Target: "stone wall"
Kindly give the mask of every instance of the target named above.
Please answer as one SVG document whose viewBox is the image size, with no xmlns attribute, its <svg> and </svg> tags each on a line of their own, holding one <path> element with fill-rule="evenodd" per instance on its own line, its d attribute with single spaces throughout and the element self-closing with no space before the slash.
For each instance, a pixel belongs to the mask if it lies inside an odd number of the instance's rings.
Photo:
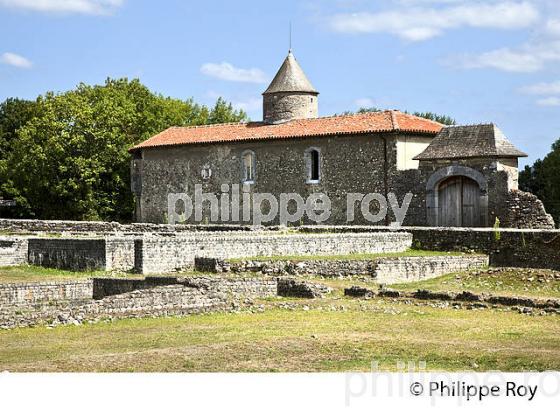
<svg viewBox="0 0 560 410">
<path fill-rule="evenodd" d="M 371 260 L 330 260 L 280 261 L 253 261 L 249 260 L 232 263 L 230 267 L 232 272 L 259 272 L 264 274 L 281 276 L 286 275 L 317 275 L 327 277 L 340 277 L 358 275 L 364 275 L 376 278 L 377 282 L 388 284 L 424 280 L 451 273 L 487 266 L 489 262 L 489 257 L 481 255 L 464 255 L 452 256 L 447 256 L 382 257 Z"/>
<path fill-rule="evenodd" d="M 127 271 L 134 269 L 134 240 L 130 238 L 109 237 L 105 238 L 28 238 L 28 264 L 52 268 L 80 271 L 89 270 Z"/>
<path fill-rule="evenodd" d="M 232 225 L 225 224 L 221 225 L 188 225 L 178 224 L 174 225 L 166 224 L 139 223 L 123 224 L 116 222 L 84 221 L 52 220 L 15 219 L 0 219 L 0 232 L 7 232 L 17 234 L 23 234 L 50 233 L 67 235 L 74 234 L 78 234 L 83 236 L 90 235 L 140 235 L 144 233 L 172 233 L 206 231 L 216 232 L 229 231 L 247 231 L 252 229 L 252 226 Z M 267 229 L 275 230 L 278 227 L 268 227 Z"/>
<path fill-rule="evenodd" d="M 277 288 L 277 292 L 279 296 L 287 297 L 306 298 L 321 298 L 325 295 L 331 292 L 330 288 L 322 284 L 306 282 L 289 278 L 278 279 Z"/>
<path fill-rule="evenodd" d="M 257 278 L 243 278 L 200 276 L 195 277 L 189 277 L 185 278 L 185 285 L 217 292 L 235 298 L 264 298 L 278 295 L 278 285 L 276 280 Z"/>
<path fill-rule="evenodd" d="M 30 282 L 0 284 L 0 308 L 12 307 L 16 306 L 18 307 L 56 301 L 81 301 L 93 299 L 93 279 L 86 279 L 80 280 L 57 282 L 40 282 L 36 283 Z"/>
<path fill-rule="evenodd" d="M 316 234 L 241 234 L 231 233 L 227 235 L 221 235 L 207 233 L 203 234 L 168 237 L 154 236 L 146 236 L 141 240 L 136 240 L 136 270 L 140 273 L 163 273 L 191 269 L 194 265 L 194 257 L 213 257 L 225 259 L 259 256 L 290 255 L 338 255 L 356 253 L 380 253 L 405 251 L 413 243 L 410 233 L 384 232 L 382 233 L 357 233 L 335 234 L 324 233 Z"/>
<path fill-rule="evenodd" d="M 95 299 L 102 299 L 108 296 L 110 296 L 130 292 L 137 290 L 146 289 L 157 286 L 151 284 L 143 279 L 133 279 L 111 278 L 93 278 L 93 284 L 92 297 Z"/>
<path fill-rule="evenodd" d="M 6 236 L 4 237 L 0 237 L 0 266 L 15 266 L 25 264 L 27 263 L 28 247 L 27 239 L 16 237 Z"/>
<path fill-rule="evenodd" d="M 311 260 L 299 261 L 295 257 L 292 261 L 273 260 L 246 260 L 229 263 L 231 272 L 258 272 L 264 274 L 274 276 L 297 275 L 316 275 L 326 277 L 340 277 L 360 275 L 374 276 L 376 267 L 376 260 Z"/>
<path fill-rule="evenodd" d="M 0 328 L 7 328 L 45 323 L 74 323 L 105 318 L 175 315 L 234 309 L 240 299 L 276 296 L 278 292 L 277 281 L 263 278 L 241 278 L 195 277 L 180 278 L 166 277 L 156 277 L 143 280 L 99 278 L 64 282 L 18 283 L 0 285 Z"/>
<path fill-rule="evenodd" d="M 542 202 L 534 195 L 530 193 L 518 190 L 514 190 L 509 192 L 505 199 L 502 211 L 496 215 L 500 220 L 500 226 L 516 228 L 548 229 L 556 227 L 554 221 L 551 215 L 547 213 Z"/>
<path fill-rule="evenodd" d="M 273 296 L 277 295 L 277 284 L 275 280 L 260 278 L 199 276 L 193 277 L 179 277 L 158 276 L 154 277 L 146 277 L 145 279 L 97 278 L 93 279 L 93 299 L 102 299 L 106 297 L 129 292 L 163 286 L 180 285 L 199 289 L 210 290 L 221 294 L 238 298 L 247 297 L 255 297 L 259 298 Z"/>
<path fill-rule="evenodd" d="M 55 324 L 80 323 L 87 320 L 95 321 L 106 318 L 111 319 L 115 318 L 132 317 L 179 315 L 230 309 L 231 307 L 223 296 L 217 293 L 180 285 L 170 285 L 138 290 L 106 297 L 99 300 L 92 299 L 83 301 L 71 300 L 53 300 L 46 303 L 0 306 L 0 328 L 8 328 L 41 324 Z"/>
<path fill-rule="evenodd" d="M 374 275 L 378 283 L 389 284 L 419 281 L 433 278 L 447 274 L 457 272 L 488 266 L 490 259 L 486 256 L 432 256 L 430 257 L 411 257 L 383 258 L 378 260 L 375 269 Z"/>
<path fill-rule="evenodd" d="M 132 238 L 116 237 L 107 237 L 105 240 L 106 261 L 105 270 L 110 271 L 120 271 L 125 272 L 134 270 L 135 264 L 135 243 Z"/>
<path fill-rule="evenodd" d="M 400 252 L 409 248 L 412 243 L 412 235 L 404 232 L 373 232 L 336 234 L 326 233 L 309 234 L 303 233 L 264 231 L 240 232 L 234 231 L 225 233 L 203 232 L 195 232 L 187 234 L 147 235 L 140 237 L 124 237 L 110 236 L 102 238 L 45 238 L 33 237 L 20 239 L 28 242 L 28 259 L 25 260 L 20 252 L 19 264 L 28 263 L 35 265 L 68 270 L 97 270 L 128 271 L 133 269 L 139 273 L 165 273 L 193 269 L 195 257 L 215 257 L 225 259 L 258 256 L 293 255 L 334 255 L 339 254 Z M 9 263 L 16 263 L 12 256 Z"/>
<path fill-rule="evenodd" d="M 425 250 L 458 251 L 473 250 L 488 254 L 490 258 L 490 266 L 500 266 L 542 268 L 560 270 L 560 230 L 504 229 L 495 230 L 491 228 L 416 228 L 408 228 L 414 237 L 414 246 Z"/>
<path fill-rule="evenodd" d="M 30 238 L 28 241 L 28 255 L 30 264 L 40 266 L 59 269 L 75 270 L 79 271 L 88 270 L 104 270 L 106 265 L 105 239 L 81 239 L 59 238 Z"/>
</svg>

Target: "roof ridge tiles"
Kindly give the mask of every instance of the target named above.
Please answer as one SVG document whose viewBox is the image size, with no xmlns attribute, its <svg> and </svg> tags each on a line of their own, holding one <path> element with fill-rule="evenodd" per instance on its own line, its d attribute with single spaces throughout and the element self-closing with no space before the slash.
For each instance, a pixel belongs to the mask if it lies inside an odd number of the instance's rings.
<svg viewBox="0 0 560 410">
<path fill-rule="evenodd" d="M 172 127 L 131 148 L 130 151 L 144 148 L 193 144 L 200 144 L 280 139 L 313 137 L 334 135 L 371 134 L 396 131 L 408 133 L 436 134 L 443 128 L 441 124 L 395 110 L 387 110 L 376 112 L 354 114 L 350 116 L 336 116 L 294 120 L 280 124 L 266 124 L 262 122 L 236 122 L 221 124 L 207 124 L 194 126 Z"/>
<path fill-rule="evenodd" d="M 391 116 L 391 120 L 393 127 L 394 130 L 398 130 L 400 129 L 396 113 L 398 111 L 394 110 L 391 110 L 390 112 Z"/>
</svg>

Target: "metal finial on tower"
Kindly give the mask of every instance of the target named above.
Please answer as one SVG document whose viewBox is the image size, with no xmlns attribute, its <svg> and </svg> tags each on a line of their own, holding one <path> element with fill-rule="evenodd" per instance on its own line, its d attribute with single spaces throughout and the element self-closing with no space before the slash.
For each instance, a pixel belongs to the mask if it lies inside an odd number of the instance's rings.
<svg viewBox="0 0 560 410">
<path fill-rule="evenodd" d="M 291 52 L 292 48 L 292 24 L 290 20 L 289 25 L 289 52 Z"/>
</svg>

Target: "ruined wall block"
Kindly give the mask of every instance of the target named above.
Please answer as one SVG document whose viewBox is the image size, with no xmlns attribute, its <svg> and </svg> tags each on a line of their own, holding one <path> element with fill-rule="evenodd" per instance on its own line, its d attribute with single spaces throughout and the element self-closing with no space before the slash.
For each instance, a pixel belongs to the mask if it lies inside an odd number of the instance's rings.
<svg viewBox="0 0 560 410">
<path fill-rule="evenodd" d="M 142 245 L 141 255 L 138 259 L 142 264 L 135 267 L 139 273 L 162 273 L 192 269 L 194 265 L 194 257 L 201 257 L 227 259 L 260 256 L 291 255 L 344 255 L 354 253 L 372 253 L 403 252 L 412 245 L 412 235 L 402 232 L 380 232 L 378 233 L 316 234 L 261 234 L 241 235 L 233 233 L 229 235 L 203 234 L 172 237 L 144 237 Z"/>
</svg>

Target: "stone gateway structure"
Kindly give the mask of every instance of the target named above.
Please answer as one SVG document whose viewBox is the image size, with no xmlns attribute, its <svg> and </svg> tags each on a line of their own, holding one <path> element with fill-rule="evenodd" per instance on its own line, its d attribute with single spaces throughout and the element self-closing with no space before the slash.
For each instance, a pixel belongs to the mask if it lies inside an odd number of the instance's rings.
<svg viewBox="0 0 560 410">
<path fill-rule="evenodd" d="M 272 194 L 276 199 L 283 193 L 299 194 L 303 199 L 320 192 L 330 199 L 330 214 L 324 225 L 389 225 L 397 219 L 390 209 L 387 216 L 373 222 L 357 211 L 350 220 L 348 194 L 359 194 L 363 200 L 368 194 L 395 195 L 398 204 L 411 200 L 403 224 L 409 226 L 446 226 L 489 227 L 498 223 L 503 227 L 536 228 L 554 228 L 554 222 L 536 196 L 518 190 L 518 158 L 526 155 L 512 145 L 494 124 L 446 127 L 436 122 L 394 110 L 342 116 L 318 117 L 318 91 L 312 86 L 291 51 L 263 95 L 263 121 L 257 122 L 188 127 L 172 127 L 130 149 L 132 186 L 136 201 L 135 219 L 139 222 L 170 223 L 170 208 L 182 223 L 218 223 L 251 224 L 252 218 L 235 218 L 232 209 L 227 209 L 229 220 L 213 218 L 211 210 L 214 205 L 209 199 L 204 202 L 198 220 L 186 212 L 188 205 L 179 197 L 169 204 L 169 194 L 183 194 L 196 198 L 196 187 L 219 198 L 230 198 L 238 188 L 238 194 L 250 199 L 260 193 Z M 375 215 L 381 205 L 375 201 L 369 201 L 365 210 Z M 294 225 L 318 223 L 303 215 Z M 281 224 L 277 217 L 265 222 L 271 225 Z M 265 201 L 263 212 L 271 211 Z"/>
</svg>

